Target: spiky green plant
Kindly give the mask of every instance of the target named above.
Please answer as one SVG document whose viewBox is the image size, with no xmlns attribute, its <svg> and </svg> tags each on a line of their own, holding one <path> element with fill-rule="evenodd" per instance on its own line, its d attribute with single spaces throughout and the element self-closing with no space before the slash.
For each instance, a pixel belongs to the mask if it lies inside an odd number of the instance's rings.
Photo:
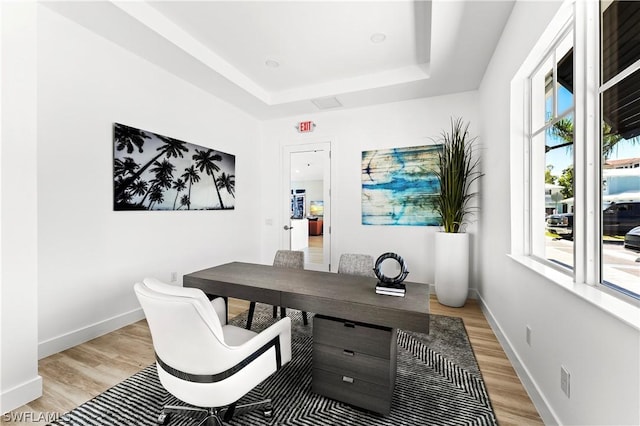
<svg viewBox="0 0 640 426">
<path fill-rule="evenodd" d="M 439 169 L 435 171 L 440 184 L 440 193 L 436 196 L 434 208 L 441 218 L 444 232 L 451 233 L 462 232 L 466 217 L 475 209 L 469 203 L 472 198 L 476 196 L 477 192 L 471 192 L 471 185 L 483 175 L 479 169 L 479 157 L 474 155 L 474 143 L 477 138 L 470 138 L 468 130 L 469 123 L 464 124 L 460 118 L 455 119 L 451 118 L 451 132 L 443 131 L 440 140 L 443 149 L 439 152 Z"/>
</svg>

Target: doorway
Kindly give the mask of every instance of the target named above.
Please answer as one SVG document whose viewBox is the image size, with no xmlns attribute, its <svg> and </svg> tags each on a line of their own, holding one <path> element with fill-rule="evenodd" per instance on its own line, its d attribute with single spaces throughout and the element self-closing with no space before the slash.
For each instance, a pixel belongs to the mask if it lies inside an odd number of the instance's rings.
<svg viewBox="0 0 640 426">
<path fill-rule="evenodd" d="M 331 224 L 330 175 L 330 142 L 319 143 L 300 145 L 285 146 L 283 150 L 283 191 L 285 207 L 283 231 L 282 248 L 303 251 L 305 255 L 305 269 L 330 271 Z"/>
</svg>

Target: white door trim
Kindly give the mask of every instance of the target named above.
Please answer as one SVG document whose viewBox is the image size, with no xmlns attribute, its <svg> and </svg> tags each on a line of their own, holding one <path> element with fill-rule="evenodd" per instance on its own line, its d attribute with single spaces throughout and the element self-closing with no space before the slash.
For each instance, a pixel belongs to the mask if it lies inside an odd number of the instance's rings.
<svg viewBox="0 0 640 426">
<path fill-rule="evenodd" d="M 305 262 L 305 268 L 315 270 L 322 270 L 329 271 L 331 259 L 331 202 L 331 141 L 313 143 L 284 145 L 282 148 L 282 177 L 281 179 L 282 209 L 280 224 L 281 240 L 280 247 L 283 249 L 290 249 L 290 231 L 284 230 L 285 226 L 291 226 L 290 220 L 291 162 L 291 154 L 314 151 L 320 151 L 325 153 L 324 170 L 323 200 L 324 204 L 323 227 L 323 264 L 309 263 Z"/>
</svg>

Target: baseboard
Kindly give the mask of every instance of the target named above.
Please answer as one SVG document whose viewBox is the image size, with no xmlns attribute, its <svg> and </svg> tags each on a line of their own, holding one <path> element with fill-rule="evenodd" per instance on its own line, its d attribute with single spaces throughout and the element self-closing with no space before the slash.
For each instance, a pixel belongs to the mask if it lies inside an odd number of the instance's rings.
<svg viewBox="0 0 640 426">
<path fill-rule="evenodd" d="M 11 389 L 4 391 L 0 394 L 0 413 L 3 415 L 36 399 L 42 397 L 43 385 L 41 376 L 37 375 L 36 377 Z M 0 416 L 0 420 L 4 418 Z"/>
<path fill-rule="evenodd" d="M 522 383 L 545 425 L 556 425 L 560 424 L 559 420 L 543 395 L 524 364 L 521 361 L 510 342 L 503 332 L 491 311 L 479 293 L 477 293 L 477 298 L 480 304 L 482 310 L 492 330 L 496 336 L 504 351 Z"/>
<path fill-rule="evenodd" d="M 84 327 L 80 329 L 40 342 L 38 346 L 38 357 L 41 359 L 86 342 L 97 337 L 101 336 L 138 321 L 144 318 L 144 314 L 141 308 L 136 309 L 125 313 Z"/>
</svg>

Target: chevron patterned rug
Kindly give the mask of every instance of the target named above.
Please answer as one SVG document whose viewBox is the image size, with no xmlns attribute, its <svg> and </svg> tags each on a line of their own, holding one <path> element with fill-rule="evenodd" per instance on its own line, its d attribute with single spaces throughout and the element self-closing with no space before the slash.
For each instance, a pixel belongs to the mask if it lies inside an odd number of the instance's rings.
<svg viewBox="0 0 640 426">
<path fill-rule="evenodd" d="M 311 390 L 312 327 L 303 325 L 300 311 L 288 310 L 288 314 L 292 319 L 292 361 L 243 398 L 246 402 L 270 397 L 273 401 L 274 413 L 273 418 L 266 418 L 258 411 L 234 417 L 229 424 L 247 426 L 270 425 L 357 425 L 361 426 L 394 425 L 491 425 L 497 424 L 486 390 L 461 319 L 457 318 L 432 315 L 430 335 L 418 333 L 398 331 L 397 379 L 390 414 L 384 417 L 314 394 Z M 163 404 L 182 404 L 170 396 L 160 384 L 153 364 L 126 380 L 62 416 L 50 426 L 154 426 Z M 254 318 L 253 330 L 260 331 L 274 322 L 270 306 L 258 304 Z M 196 426 L 198 421 L 173 414 L 169 426 Z M 231 321 L 237 325 L 244 325 L 246 314 Z"/>
</svg>

